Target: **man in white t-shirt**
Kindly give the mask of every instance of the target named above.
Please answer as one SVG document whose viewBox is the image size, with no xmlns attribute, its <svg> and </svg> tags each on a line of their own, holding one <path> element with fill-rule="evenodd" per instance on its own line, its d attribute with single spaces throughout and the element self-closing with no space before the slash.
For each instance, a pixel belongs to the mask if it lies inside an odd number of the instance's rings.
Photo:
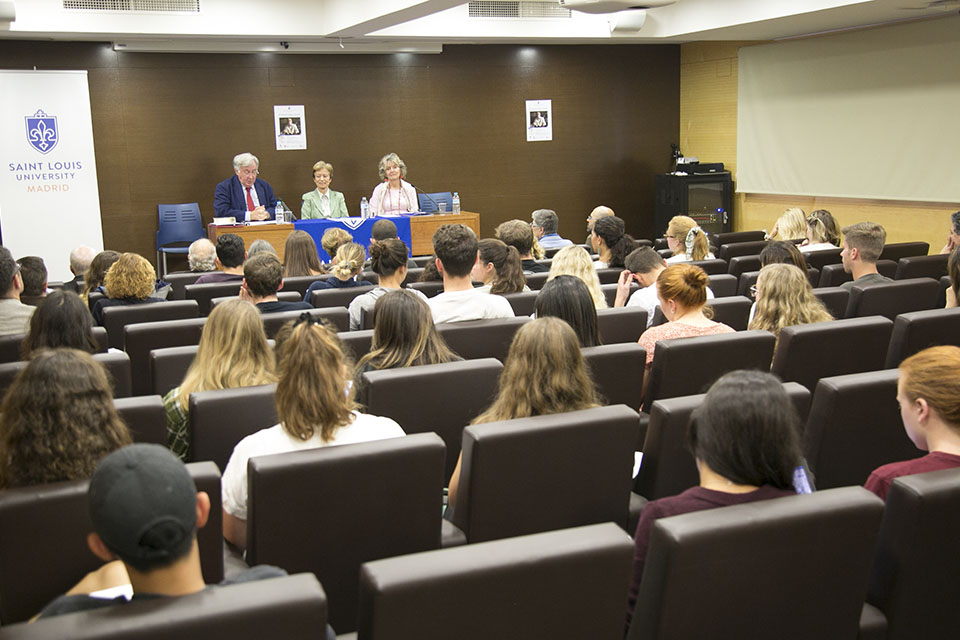
<svg viewBox="0 0 960 640">
<path fill-rule="evenodd" d="M 437 268 L 443 277 L 444 291 L 428 300 L 435 323 L 510 317 L 515 315 L 509 302 L 504 298 L 482 289 L 474 289 L 470 272 L 479 259 L 478 239 L 470 228 L 460 224 L 448 224 L 439 228 L 433 235 L 433 244 Z"/>
<path fill-rule="evenodd" d="M 660 274 L 667 266 L 663 258 L 651 247 L 641 247 L 631 252 L 625 259 L 625 270 L 621 272 L 618 282 L 617 294 L 614 307 L 641 307 L 647 311 L 647 328 L 651 325 L 659 302 L 657 294 L 656 282 Z M 630 286 L 634 280 L 640 285 L 641 289 L 630 295 Z M 707 288 L 707 299 L 713 299 L 714 295 L 711 289 Z"/>
</svg>

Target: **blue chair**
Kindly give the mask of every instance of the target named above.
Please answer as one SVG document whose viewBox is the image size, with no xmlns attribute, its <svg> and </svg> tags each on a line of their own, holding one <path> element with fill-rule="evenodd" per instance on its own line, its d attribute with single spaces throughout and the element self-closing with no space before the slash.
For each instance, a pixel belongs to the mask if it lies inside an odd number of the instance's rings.
<svg viewBox="0 0 960 640">
<path fill-rule="evenodd" d="M 161 264 L 161 254 L 163 255 L 161 276 L 165 274 L 167 270 L 166 258 L 168 253 L 181 254 L 187 254 L 189 246 L 166 246 L 175 243 L 190 243 L 204 236 L 198 202 L 183 204 L 162 204 L 158 205 L 159 222 L 156 237 L 157 265 L 159 271 Z"/>
<path fill-rule="evenodd" d="M 453 213 L 452 192 L 438 192 L 436 193 L 422 193 L 418 194 L 419 208 L 422 213 L 434 213 L 438 212 L 438 203 L 442 202 L 446 202 L 446 213 Z"/>
</svg>

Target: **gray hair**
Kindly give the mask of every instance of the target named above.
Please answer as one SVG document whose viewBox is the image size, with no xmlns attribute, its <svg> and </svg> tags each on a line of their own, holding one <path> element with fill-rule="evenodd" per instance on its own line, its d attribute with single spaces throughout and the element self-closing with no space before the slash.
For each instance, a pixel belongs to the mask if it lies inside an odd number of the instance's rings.
<svg viewBox="0 0 960 640">
<path fill-rule="evenodd" d="M 189 270 L 193 272 L 208 272 L 216 270 L 215 257 L 215 246 L 208 238 L 200 238 L 192 243 L 189 247 L 188 252 L 188 260 Z"/>
<path fill-rule="evenodd" d="M 552 234 L 557 232 L 558 226 L 558 217 L 555 211 L 548 209 L 537 209 L 532 214 L 532 219 L 534 225 L 543 229 L 544 234 Z"/>
<path fill-rule="evenodd" d="M 399 157 L 396 153 L 391 152 L 382 157 L 379 163 L 378 168 L 379 177 L 384 181 L 386 178 L 386 164 L 389 162 L 394 162 L 400 169 L 402 178 L 406 178 L 407 174 L 407 167 L 403 161 Z"/>
<path fill-rule="evenodd" d="M 960 235 L 960 210 L 951 214 L 951 223 L 954 233 Z"/>
<path fill-rule="evenodd" d="M 89 267 L 92 260 L 95 254 L 94 250 L 88 246 L 80 246 L 71 251 L 69 259 L 71 271 L 76 275 L 82 276 Z"/>
<path fill-rule="evenodd" d="M 267 241 L 263 239 L 257 239 L 252 243 L 248 249 L 247 254 L 248 259 L 259 253 L 264 253 L 264 252 L 272 254 L 276 256 L 278 255 L 273 246 Z"/>
<path fill-rule="evenodd" d="M 238 170 L 251 164 L 256 164 L 259 169 L 259 162 L 258 158 L 249 152 L 244 152 L 233 157 L 233 169 Z"/>
</svg>

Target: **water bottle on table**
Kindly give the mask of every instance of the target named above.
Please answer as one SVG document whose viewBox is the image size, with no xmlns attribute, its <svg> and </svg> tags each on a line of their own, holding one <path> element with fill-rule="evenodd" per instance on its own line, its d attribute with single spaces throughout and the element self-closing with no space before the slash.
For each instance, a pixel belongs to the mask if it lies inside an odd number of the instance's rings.
<svg viewBox="0 0 960 640">
<path fill-rule="evenodd" d="M 360 218 L 369 218 L 369 205 L 366 197 L 362 197 L 360 204 Z"/>
<path fill-rule="evenodd" d="M 453 214 L 460 214 L 461 210 L 460 198 L 458 192 L 454 192 L 452 199 L 452 209 Z"/>
<path fill-rule="evenodd" d="M 275 211 L 275 220 L 274 220 L 276 224 L 282 224 L 284 221 L 284 205 L 282 200 L 278 200 L 276 204 Z"/>
</svg>

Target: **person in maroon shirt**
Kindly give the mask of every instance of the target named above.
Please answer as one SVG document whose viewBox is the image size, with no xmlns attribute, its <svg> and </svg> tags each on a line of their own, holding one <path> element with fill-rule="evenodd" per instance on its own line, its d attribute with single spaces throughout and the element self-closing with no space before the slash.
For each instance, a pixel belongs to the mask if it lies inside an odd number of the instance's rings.
<svg viewBox="0 0 960 640">
<path fill-rule="evenodd" d="M 768 373 L 741 370 L 728 373 L 712 385 L 703 402 L 693 413 L 687 431 L 687 445 L 695 457 L 700 479 L 700 484 L 676 496 L 659 499 L 646 504 L 636 530 L 633 574 L 628 598 L 627 623 L 628 629 L 636 603 L 654 522 L 660 518 L 795 494 L 793 480 L 795 472 L 803 463 L 799 442 L 799 420 L 792 404 L 778 379 Z"/>
<path fill-rule="evenodd" d="M 915 459 L 887 464 L 873 471 L 864 487 L 885 499 L 891 483 L 896 477 L 960 467 L 960 348 L 953 346 L 938 346 L 925 349 L 900 363 L 897 399 L 906 433 L 918 449 L 929 451 L 928 455 Z"/>
</svg>

